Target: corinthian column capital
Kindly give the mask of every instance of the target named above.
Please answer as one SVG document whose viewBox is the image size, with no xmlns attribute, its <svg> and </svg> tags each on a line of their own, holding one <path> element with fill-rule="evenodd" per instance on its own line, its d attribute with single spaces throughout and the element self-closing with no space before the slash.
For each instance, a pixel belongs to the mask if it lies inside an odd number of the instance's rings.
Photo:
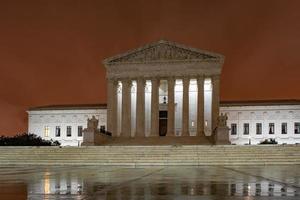
<svg viewBox="0 0 300 200">
<path fill-rule="evenodd" d="M 157 82 L 157 84 L 160 80 L 160 78 L 158 77 L 151 77 L 150 79 L 152 83 L 155 82 Z"/>
<path fill-rule="evenodd" d="M 204 75 L 200 75 L 196 77 L 197 83 L 202 83 L 200 82 L 205 80 L 205 79 Z"/>
<path fill-rule="evenodd" d="M 190 77 L 188 76 L 183 76 L 182 79 L 184 83 L 189 83 L 190 81 Z"/>
<path fill-rule="evenodd" d="M 132 80 L 130 79 L 123 79 L 122 78 L 121 83 L 129 86 L 132 86 Z"/>
<path fill-rule="evenodd" d="M 175 81 L 177 79 L 173 76 L 171 76 L 166 79 L 169 81 Z"/>
</svg>

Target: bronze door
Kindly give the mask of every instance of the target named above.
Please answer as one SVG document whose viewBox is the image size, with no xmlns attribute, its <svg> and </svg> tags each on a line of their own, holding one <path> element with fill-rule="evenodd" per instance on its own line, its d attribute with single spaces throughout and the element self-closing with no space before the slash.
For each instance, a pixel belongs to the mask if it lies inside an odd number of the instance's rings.
<svg viewBox="0 0 300 200">
<path fill-rule="evenodd" d="M 166 136 L 167 132 L 167 111 L 159 111 L 159 136 Z"/>
</svg>

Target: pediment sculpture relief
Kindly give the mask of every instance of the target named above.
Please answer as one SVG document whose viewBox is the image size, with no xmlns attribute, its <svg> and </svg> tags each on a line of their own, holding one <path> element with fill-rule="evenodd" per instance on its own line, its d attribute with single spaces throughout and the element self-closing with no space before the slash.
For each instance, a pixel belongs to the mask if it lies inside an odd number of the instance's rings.
<svg viewBox="0 0 300 200">
<path fill-rule="evenodd" d="M 197 60 L 206 59 L 216 59 L 217 57 L 212 55 L 208 53 L 203 53 L 199 51 L 193 49 L 185 48 L 167 41 L 161 41 L 154 44 L 143 47 L 127 53 L 110 59 L 108 59 L 107 63 L 134 63 L 162 61 L 173 61 L 171 60 L 178 61 L 188 60 L 199 59 Z"/>
</svg>

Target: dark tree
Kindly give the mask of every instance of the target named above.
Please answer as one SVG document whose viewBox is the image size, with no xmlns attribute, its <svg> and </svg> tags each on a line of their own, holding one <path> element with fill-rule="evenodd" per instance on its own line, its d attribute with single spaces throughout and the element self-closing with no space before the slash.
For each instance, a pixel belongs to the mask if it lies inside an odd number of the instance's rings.
<svg viewBox="0 0 300 200">
<path fill-rule="evenodd" d="M 19 134 L 15 136 L 10 137 L 6 136 L 0 136 L 0 146 L 60 146 L 60 143 L 57 141 L 49 140 L 45 140 L 38 136 L 34 134 L 30 134 L 24 133 L 23 134 Z"/>
<path fill-rule="evenodd" d="M 261 142 L 259 143 L 262 144 L 278 144 L 278 142 L 274 139 L 267 139 Z"/>
</svg>

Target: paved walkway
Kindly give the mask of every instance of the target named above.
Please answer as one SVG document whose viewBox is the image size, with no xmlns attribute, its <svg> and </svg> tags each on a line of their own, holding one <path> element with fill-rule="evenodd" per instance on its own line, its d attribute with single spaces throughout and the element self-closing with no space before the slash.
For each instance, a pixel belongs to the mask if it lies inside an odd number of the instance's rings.
<svg viewBox="0 0 300 200">
<path fill-rule="evenodd" d="M 171 199 L 180 199 L 227 200 L 249 200 L 253 199 L 258 200 L 283 200 L 300 200 L 300 165 L 292 166 L 260 166 L 238 167 L 217 167 L 213 166 L 193 167 L 154 167 L 136 168 L 85 166 L 65 167 L 61 166 L 51 167 L 35 167 L 31 166 L 25 167 L 14 167 L 12 166 L 0 167 L 0 199 L 99 199 Z"/>
</svg>

